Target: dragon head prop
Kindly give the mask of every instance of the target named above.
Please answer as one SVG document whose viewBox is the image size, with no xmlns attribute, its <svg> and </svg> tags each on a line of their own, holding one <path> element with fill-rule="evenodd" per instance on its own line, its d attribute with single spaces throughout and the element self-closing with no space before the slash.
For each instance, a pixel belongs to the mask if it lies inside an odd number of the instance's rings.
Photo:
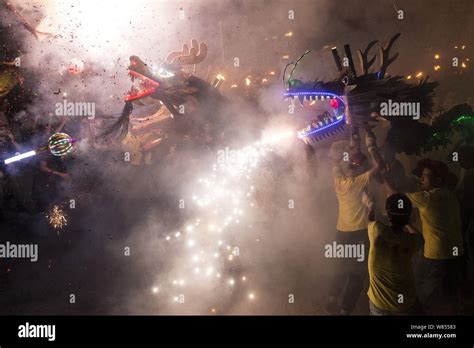
<svg viewBox="0 0 474 348">
<path fill-rule="evenodd" d="M 432 113 L 434 88 L 438 85 L 434 82 L 427 82 L 428 77 L 415 84 L 409 83 L 403 76 L 391 76 L 387 74 L 387 68 L 398 58 L 398 53 L 390 57 L 390 51 L 400 34 L 396 33 L 385 46 L 379 48 L 380 66 L 372 72 L 371 69 L 376 60 L 376 56 L 369 57 L 370 50 L 378 41 L 371 41 L 363 51 L 359 50 L 358 55 L 360 62 L 357 72 L 349 44 L 344 45 L 345 57 L 342 61 L 336 47 L 332 48 L 332 54 L 338 70 L 338 75 L 333 81 L 315 81 L 305 82 L 290 78 L 297 64 L 309 51 L 305 52 L 293 65 L 288 81 L 288 85 L 284 97 L 298 99 L 302 105 L 305 100 L 324 101 L 330 101 L 333 111 L 332 115 L 320 116 L 299 132 L 299 136 L 306 144 L 313 145 L 318 141 L 331 136 L 342 129 L 345 124 L 350 125 L 353 129 L 370 127 L 375 120 L 374 116 L 380 116 L 381 104 L 391 100 L 401 103 L 416 102 L 420 104 L 420 117 L 426 117 Z M 391 117 L 385 117 L 392 123 L 404 123 L 408 121 L 406 117 Z"/>
<path fill-rule="evenodd" d="M 131 56 L 128 68 L 128 74 L 133 84 L 131 88 L 124 97 L 125 105 L 120 118 L 102 134 L 107 135 L 120 130 L 123 137 L 128 130 L 130 116 L 134 105 L 144 105 L 154 103 L 161 103 L 169 112 L 172 118 L 177 122 L 182 121 L 184 112 L 193 117 L 186 117 L 185 125 L 181 124 L 184 128 L 197 123 L 204 123 L 206 116 L 210 113 L 204 112 L 209 104 L 216 107 L 221 104 L 223 98 L 215 88 L 205 81 L 194 75 L 195 65 L 200 63 L 207 57 L 207 44 L 193 39 L 190 46 L 184 43 L 181 51 L 171 52 L 167 55 L 166 61 L 161 67 L 154 67 L 147 64 L 139 57 L 135 55 Z M 194 66 L 192 73 L 184 66 Z"/>
<path fill-rule="evenodd" d="M 168 54 L 165 64 L 157 69 L 153 69 L 137 56 L 131 56 L 128 72 L 133 85 L 125 97 L 125 101 L 130 101 L 136 104 L 146 104 L 150 97 L 156 100 L 160 100 L 175 116 L 177 112 L 176 106 L 181 105 L 187 101 L 190 97 L 198 97 L 200 90 L 204 85 L 203 81 L 186 72 L 183 67 L 187 65 L 195 65 L 200 63 L 207 57 L 207 45 L 203 42 L 198 44 L 197 40 L 193 39 L 190 47 L 186 44 L 183 45 L 181 51 L 172 52 Z"/>
</svg>

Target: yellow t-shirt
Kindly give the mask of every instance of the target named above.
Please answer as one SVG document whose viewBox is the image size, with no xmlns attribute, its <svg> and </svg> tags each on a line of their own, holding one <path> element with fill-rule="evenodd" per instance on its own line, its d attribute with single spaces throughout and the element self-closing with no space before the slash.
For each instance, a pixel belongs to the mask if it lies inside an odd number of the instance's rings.
<svg viewBox="0 0 474 348">
<path fill-rule="evenodd" d="M 429 191 L 421 191 L 407 194 L 414 207 L 419 209 L 422 226 L 422 232 L 424 240 L 424 257 L 431 259 L 448 259 L 455 258 L 463 254 L 462 230 L 459 203 L 454 193 L 445 188 L 436 188 Z"/>
<path fill-rule="evenodd" d="M 344 232 L 348 232 L 360 230 L 367 228 L 367 208 L 362 202 L 362 193 L 367 190 L 369 179 L 369 171 L 355 177 L 344 177 L 340 171 L 336 166 L 333 171 L 334 173 L 334 179 L 335 189 L 339 205 L 339 210 L 337 226 L 337 230 Z"/>
<path fill-rule="evenodd" d="M 414 276 L 411 259 L 419 244 L 421 244 L 418 236 L 404 232 L 397 234 L 393 232 L 389 226 L 377 221 L 368 223 L 368 233 L 370 244 L 368 263 L 368 268 L 370 280 L 368 294 L 370 301 L 377 307 L 383 310 L 395 312 L 404 312 L 410 309 L 414 304 L 416 296 Z"/>
</svg>

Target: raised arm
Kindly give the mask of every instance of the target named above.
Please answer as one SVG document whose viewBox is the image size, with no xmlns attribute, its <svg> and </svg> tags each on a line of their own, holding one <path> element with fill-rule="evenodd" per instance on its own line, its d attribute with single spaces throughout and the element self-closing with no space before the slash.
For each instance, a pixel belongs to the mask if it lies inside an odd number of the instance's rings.
<svg viewBox="0 0 474 348">
<path fill-rule="evenodd" d="M 373 199 L 365 192 L 363 192 L 362 198 L 362 202 L 368 209 L 368 222 L 375 221 L 375 204 Z"/>
<path fill-rule="evenodd" d="M 385 172 L 383 175 L 384 182 L 386 190 L 387 195 L 388 197 L 396 193 L 398 193 L 396 189 L 396 186 L 394 182 L 392 177 L 388 174 L 390 173 Z"/>
<path fill-rule="evenodd" d="M 373 165 L 368 175 L 374 176 L 380 173 L 383 174 L 386 170 L 386 166 L 385 162 L 382 157 L 377 146 L 375 134 L 369 129 L 366 129 L 365 142 L 372 161 Z"/>
</svg>

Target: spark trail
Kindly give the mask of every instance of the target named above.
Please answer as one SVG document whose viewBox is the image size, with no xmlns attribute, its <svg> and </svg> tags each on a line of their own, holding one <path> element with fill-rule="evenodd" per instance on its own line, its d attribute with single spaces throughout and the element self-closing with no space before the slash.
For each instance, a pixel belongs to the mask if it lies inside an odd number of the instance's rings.
<svg viewBox="0 0 474 348">
<path fill-rule="evenodd" d="M 245 265 L 244 257 L 249 255 L 247 239 L 254 233 L 253 226 L 255 215 L 255 175 L 258 171 L 259 166 L 275 145 L 294 136 L 296 132 L 288 131 L 273 131 L 255 143 L 236 151 L 220 151 L 209 173 L 197 176 L 190 199 L 193 218 L 176 230 L 163 237 L 172 262 L 171 269 L 152 286 L 152 292 L 165 302 L 172 305 L 183 305 L 182 309 L 191 307 L 194 314 L 196 310 L 211 313 L 222 313 L 222 308 L 231 297 L 236 301 L 257 301 L 259 292 L 252 287 L 251 279 L 244 273 Z"/>
</svg>

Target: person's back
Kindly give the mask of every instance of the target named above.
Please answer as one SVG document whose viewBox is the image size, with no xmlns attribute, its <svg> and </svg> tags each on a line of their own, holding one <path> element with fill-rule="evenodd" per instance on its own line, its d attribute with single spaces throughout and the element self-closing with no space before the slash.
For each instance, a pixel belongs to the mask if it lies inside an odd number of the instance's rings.
<svg viewBox="0 0 474 348">
<path fill-rule="evenodd" d="M 337 230 L 343 232 L 348 232 L 366 229 L 367 223 L 367 210 L 365 206 L 361 204 L 362 195 L 367 189 L 369 181 L 369 171 L 353 177 L 349 176 L 344 176 L 341 172 L 334 168 L 334 184 L 339 207 L 339 211 L 337 225 Z"/>
<path fill-rule="evenodd" d="M 368 244 L 367 227 L 367 208 L 361 203 L 364 192 L 368 190 L 369 183 L 373 178 L 378 169 L 380 163 L 374 135 L 371 131 L 366 131 L 366 145 L 372 160 L 372 166 L 369 170 L 366 156 L 361 153 L 359 146 L 351 147 L 348 142 L 343 141 L 334 143 L 331 147 L 331 155 L 333 162 L 334 185 L 338 203 L 338 218 L 335 237 L 335 244 L 358 248 L 364 253 L 360 259 L 349 257 L 336 261 L 336 271 L 330 286 L 327 303 L 325 307 L 326 313 L 348 315 L 353 311 L 363 288 L 364 280 L 367 275 L 367 249 Z M 341 302 L 340 307 L 337 303 L 340 296 Z"/>
<path fill-rule="evenodd" d="M 417 248 L 417 236 L 403 232 L 396 232 L 389 226 L 377 221 L 369 222 L 368 229 L 370 245 L 370 249 L 368 261 L 368 266 L 370 281 L 368 293 L 369 300 L 379 309 L 396 313 L 404 313 L 408 312 L 413 308 L 416 298 L 414 274 L 411 263 L 411 259 Z"/>
<path fill-rule="evenodd" d="M 407 196 L 400 194 L 394 194 L 387 198 L 385 206 L 390 223 L 390 226 L 375 220 L 375 208 L 373 200 L 368 196 L 364 196 L 364 202 L 369 210 L 368 221 L 368 233 L 370 244 L 368 263 L 369 279 L 369 288 L 368 292 L 370 311 L 372 315 L 400 315 L 413 313 L 414 306 L 416 301 L 415 280 L 411 260 L 413 255 L 416 251 L 420 240 L 416 234 L 416 230 L 408 224 L 413 206 Z"/>
</svg>

